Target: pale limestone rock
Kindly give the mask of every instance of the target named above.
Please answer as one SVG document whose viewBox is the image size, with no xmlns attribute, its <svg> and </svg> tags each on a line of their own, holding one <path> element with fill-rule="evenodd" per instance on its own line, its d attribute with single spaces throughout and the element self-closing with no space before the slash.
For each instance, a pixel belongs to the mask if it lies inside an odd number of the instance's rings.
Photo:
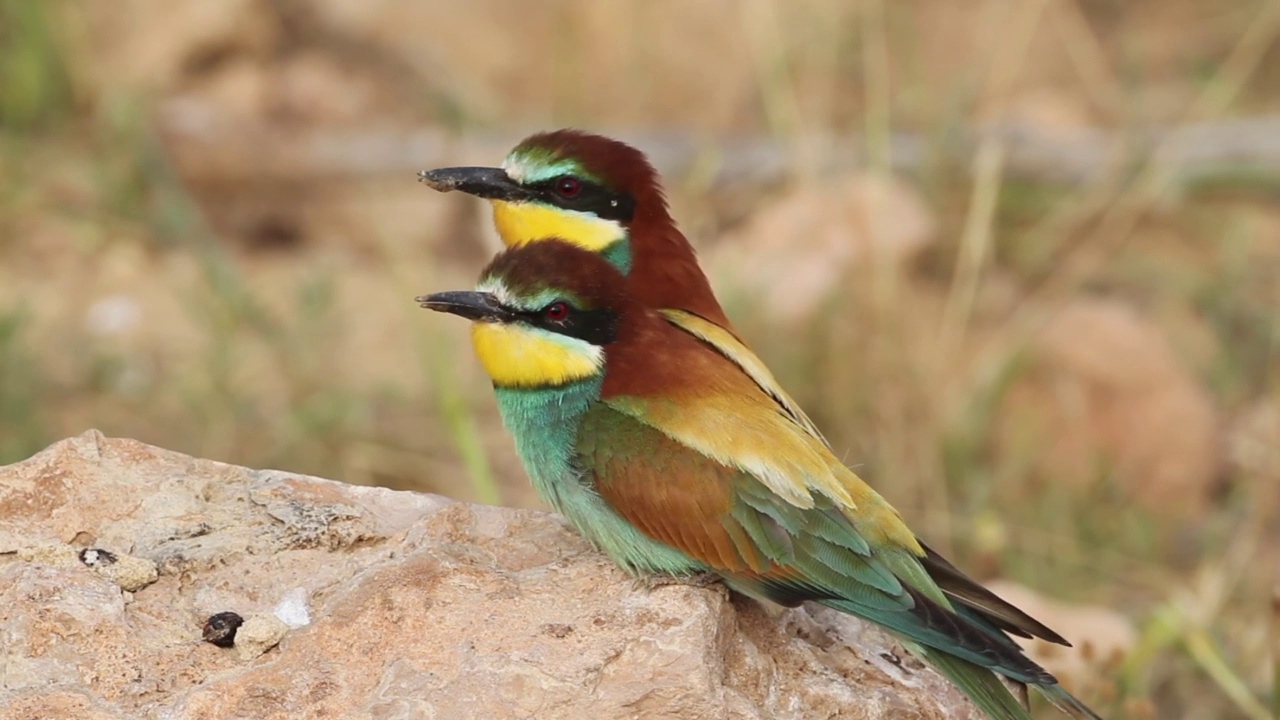
<svg viewBox="0 0 1280 720">
<path fill-rule="evenodd" d="M 72 568 L 82 565 L 115 583 L 128 592 L 134 592 L 158 580 L 158 567 L 149 559 L 113 553 L 93 548 L 80 550 L 70 545 L 43 545 L 17 550 L 17 557 L 22 560 L 58 568 Z"/>
<path fill-rule="evenodd" d="M 237 657 L 242 661 L 249 661 L 261 655 L 277 645 L 285 636 L 289 629 L 288 625 L 274 615 L 268 614 L 259 614 L 247 618 L 236 634 L 234 647 Z"/>
<path fill-rule="evenodd" d="M 152 583 L 158 579 L 158 567 L 150 560 L 127 555 L 120 555 L 115 562 L 109 564 L 94 566 L 95 571 L 111 580 L 128 592 L 135 592 Z"/>
<path fill-rule="evenodd" d="M 79 560 L 77 549 L 70 545 L 39 545 L 30 547 L 19 548 L 15 551 L 18 559 L 28 562 L 59 568 L 72 568 L 83 563 Z"/>
<path fill-rule="evenodd" d="M 770 613 L 752 601 L 729 597 L 722 587 L 669 586 L 643 591 L 550 514 L 462 504 L 435 496 L 355 486 L 280 472 L 240 469 L 90 432 L 0 470 L 0 718 L 52 718 L 207 720 L 227 718 L 575 718 L 882 719 L 980 717 L 951 686 L 908 656 L 881 631 L 832 610 L 799 608 Z M 70 548 L 91 547 L 155 562 L 159 579 L 131 594 L 75 557 Z M 238 643 L 261 617 L 267 652 L 251 660 L 201 641 L 201 626 L 211 614 L 231 610 L 250 618 L 239 630 Z M 302 606 L 309 621 L 291 630 L 271 613 Z"/>
</svg>

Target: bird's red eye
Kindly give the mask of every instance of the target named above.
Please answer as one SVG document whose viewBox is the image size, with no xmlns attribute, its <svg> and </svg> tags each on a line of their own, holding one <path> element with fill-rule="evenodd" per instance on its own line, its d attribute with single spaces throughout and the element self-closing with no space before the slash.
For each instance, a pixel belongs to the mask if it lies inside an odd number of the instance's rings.
<svg viewBox="0 0 1280 720">
<path fill-rule="evenodd" d="M 565 319 L 569 312 L 569 306 L 564 302 L 558 301 L 550 304 L 543 311 L 546 318 L 553 321 L 559 321 Z"/>
<path fill-rule="evenodd" d="M 577 195 L 581 189 L 581 184 L 576 178 L 569 176 L 565 176 L 558 179 L 555 186 L 557 193 L 563 197 L 567 198 L 571 198 Z"/>
</svg>

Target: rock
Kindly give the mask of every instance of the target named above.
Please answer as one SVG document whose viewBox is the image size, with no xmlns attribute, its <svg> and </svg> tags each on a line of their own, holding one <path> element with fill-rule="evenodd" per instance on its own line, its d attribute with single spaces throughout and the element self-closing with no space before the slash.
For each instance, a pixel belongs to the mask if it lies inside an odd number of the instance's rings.
<svg viewBox="0 0 1280 720">
<path fill-rule="evenodd" d="M 706 264 L 713 275 L 724 279 L 728 292 L 750 292 L 750 302 L 778 321 L 792 321 L 810 316 L 853 268 L 885 262 L 897 267 L 913 258 L 932 241 L 936 221 L 918 193 L 905 181 L 866 174 L 831 180 L 818 187 L 805 186 L 794 189 L 753 215 L 742 228 L 728 234 L 706 253 Z"/>
<path fill-rule="evenodd" d="M 242 662 L 251 660 L 263 654 L 277 645 L 284 638 L 290 627 L 274 615 L 260 614 L 249 617 L 238 630 L 235 639 L 234 646 L 237 658 Z"/>
<path fill-rule="evenodd" d="M 69 568 L 82 564 L 115 583 L 124 591 L 134 592 L 158 580 L 158 570 L 155 563 L 147 559 L 113 553 L 93 548 L 79 550 L 69 545 L 46 545 L 19 549 L 17 553 L 19 559 L 52 567 Z"/>
<path fill-rule="evenodd" d="M 1028 369 L 1010 389 L 1004 403 L 1001 430 L 997 434 L 1006 452 L 1025 456 L 1028 447 L 1045 448 L 1035 459 L 1037 471 L 1050 481 L 1082 485 L 1095 481 L 1103 468 L 1133 500 L 1165 515 L 1194 516 L 1204 510 L 1224 462 L 1219 415 L 1210 395 L 1174 354 L 1166 337 L 1156 325 L 1123 302 L 1087 298 L 1075 301 L 1056 314 L 1033 342 Z"/>
<path fill-rule="evenodd" d="M 349 485 L 281 472 L 240 469 L 89 431 L 0 472 L 0 718 L 163 718 L 194 720 L 221 718 L 637 718 L 980 718 L 954 688 L 904 653 L 889 636 L 848 616 L 818 607 L 773 610 L 713 588 L 679 585 L 643 590 L 570 531 L 559 517 L 541 512 L 468 505 L 436 496 Z M 73 547 L 100 565 L 105 553 L 148 560 L 160 569 L 156 581 L 131 593 L 80 560 Z M 202 626 L 212 615 L 226 611 L 247 617 L 231 650 L 202 641 Z"/>
</svg>

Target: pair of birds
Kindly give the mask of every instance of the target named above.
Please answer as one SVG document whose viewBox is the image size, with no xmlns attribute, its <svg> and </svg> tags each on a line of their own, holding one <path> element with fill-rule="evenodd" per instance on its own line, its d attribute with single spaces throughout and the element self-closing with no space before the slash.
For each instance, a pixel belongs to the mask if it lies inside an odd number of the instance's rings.
<svg viewBox="0 0 1280 720">
<path fill-rule="evenodd" d="M 470 319 L 475 353 L 491 380 L 504 423 L 537 493 L 622 568 L 638 576 L 717 576 L 735 591 L 790 606 L 811 600 L 881 625 L 951 681 L 994 720 L 1031 720 L 1028 711 L 996 675 L 1033 687 L 1072 718 L 1101 719 L 1022 652 L 1010 635 L 1069 644 L 1056 633 L 980 585 L 918 539 L 888 502 L 838 460 L 814 425 L 734 331 L 696 260 L 695 253 L 670 216 L 657 173 L 641 152 L 619 141 L 570 129 L 532 135 L 512 150 L 500 168 L 458 167 L 423 171 L 419 179 L 438 191 L 461 191 L 488 200 L 505 250 L 489 264 L 475 290 L 438 293 L 417 298 L 422 307 Z"/>
</svg>

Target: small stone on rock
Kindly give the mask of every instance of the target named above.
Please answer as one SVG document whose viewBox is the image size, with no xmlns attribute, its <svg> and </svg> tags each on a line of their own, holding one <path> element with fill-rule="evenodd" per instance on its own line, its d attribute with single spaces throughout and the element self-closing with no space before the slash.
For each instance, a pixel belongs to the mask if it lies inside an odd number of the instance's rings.
<svg viewBox="0 0 1280 720">
<path fill-rule="evenodd" d="M 123 590 L 130 592 L 135 592 L 155 582 L 159 575 L 157 565 L 149 559 L 126 555 L 118 555 L 113 563 L 91 566 L 97 573 L 113 581 Z"/>
<path fill-rule="evenodd" d="M 97 567 L 114 564 L 117 560 L 117 556 L 113 553 L 107 550 L 96 548 L 85 548 L 80 551 L 79 558 L 83 564 L 89 567 Z"/>
<path fill-rule="evenodd" d="M 272 614 L 260 614 L 251 616 L 240 627 L 236 634 L 235 647 L 238 658 L 242 661 L 248 661 L 256 658 L 277 645 L 284 637 L 289 629 L 288 625 Z"/>
<path fill-rule="evenodd" d="M 235 612 L 222 612 L 213 615 L 206 620 L 202 630 L 202 636 L 204 641 L 223 648 L 229 648 L 234 645 L 237 632 L 244 622 L 243 618 Z"/>
</svg>

